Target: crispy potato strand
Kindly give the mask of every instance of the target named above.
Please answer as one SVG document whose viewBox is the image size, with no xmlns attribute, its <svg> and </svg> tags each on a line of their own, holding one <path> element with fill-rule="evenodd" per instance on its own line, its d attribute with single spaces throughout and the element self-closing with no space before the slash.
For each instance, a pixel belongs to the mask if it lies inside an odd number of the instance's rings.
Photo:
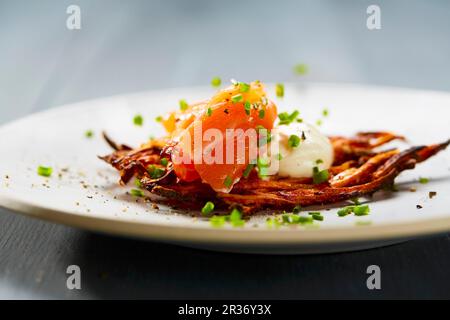
<svg viewBox="0 0 450 320">
<path fill-rule="evenodd" d="M 206 184 L 196 181 L 188 183 L 179 181 L 173 171 L 170 159 L 166 153 L 167 145 L 166 140 L 154 140 L 134 150 L 125 145 L 117 144 L 105 135 L 108 144 L 117 151 L 109 155 L 100 158 L 110 164 L 120 172 L 121 177 L 120 184 L 127 184 L 134 176 L 140 180 L 141 186 L 157 196 L 163 197 L 163 201 L 172 206 L 183 208 L 201 208 L 206 201 L 214 201 L 218 208 L 239 206 L 247 215 L 263 209 L 269 209 L 290 210 L 297 205 L 305 206 L 329 204 L 364 196 L 370 195 L 379 190 L 393 185 L 394 180 L 402 171 L 414 168 L 416 164 L 426 160 L 448 146 L 450 140 L 443 143 L 426 146 L 413 147 L 403 151 L 393 149 L 377 152 L 374 149 L 396 139 L 404 140 L 404 138 L 388 132 L 363 132 L 351 138 L 339 137 L 329 137 L 334 149 L 335 160 L 329 171 L 329 178 L 327 182 L 315 185 L 311 178 L 280 178 L 275 176 L 267 180 L 260 180 L 254 172 L 246 179 L 242 179 L 234 187 L 230 193 L 216 193 Z M 150 165 L 164 169 L 165 173 L 161 177 L 152 178 L 147 169 Z M 169 164 L 165 167 L 160 164 L 163 157 L 168 159 Z"/>
</svg>

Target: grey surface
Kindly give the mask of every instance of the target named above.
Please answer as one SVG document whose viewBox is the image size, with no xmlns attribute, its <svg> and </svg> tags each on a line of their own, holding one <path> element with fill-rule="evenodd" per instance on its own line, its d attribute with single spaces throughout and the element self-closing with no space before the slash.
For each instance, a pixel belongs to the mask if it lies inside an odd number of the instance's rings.
<svg viewBox="0 0 450 320">
<path fill-rule="evenodd" d="M 382 9 L 382 30 L 368 31 L 365 23 L 367 6 L 373 1 L 184 1 L 0 1 L 0 124 L 31 113 L 63 104 L 101 96 L 158 88 L 205 84 L 215 75 L 246 80 L 351 82 L 450 91 L 450 32 L 450 1 L 376 1 Z M 160 244 L 109 237 L 26 218 L 0 209 L 0 298 L 115 298 L 119 297 L 160 298 L 356 298 L 402 297 L 449 298 L 450 241 L 448 236 L 423 239 L 389 247 L 361 252 L 315 256 L 256 256 L 215 253 Z M 82 291 L 67 291 L 65 269 L 70 263 L 82 267 Z M 375 292 L 366 289 L 366 267 L 377 263 L 382 269 L 382 290 Z M 70 31 L 65 28 L 66 9 L 69 4 L 81 5 L 82 30 Z M 306 62 L 312 71 L 300 80 L 291 73 L 292 66 L 299 62 Z"/>
</svg>

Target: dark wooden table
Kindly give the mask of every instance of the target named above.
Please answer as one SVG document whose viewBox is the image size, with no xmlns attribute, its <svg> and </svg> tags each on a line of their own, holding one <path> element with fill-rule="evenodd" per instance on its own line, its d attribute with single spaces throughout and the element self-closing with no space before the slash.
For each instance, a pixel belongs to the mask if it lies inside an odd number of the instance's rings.
<svg viewBox="0 0 450 320">
<path fill-rule="evenodd" d="M 246 80 L 257 79 L 267 81 L 322 81 L 351 82 L 444 90 L 450 90 L 450 41 L 449 1 L 377 1 L 382 11 L 382 30 L 370 31 L 366 28 L 366 9 L 373 1 L 283 1 L 279 2 L 241 1 L 238 8 L 223 1 L 183 0 L 163 1 L 76 1 L 81 8 L 82 30 L 72 31 L 66 29 L 66 9 L 73 1 L 0 1 L 0 124 L 33 112 L 70 102 L 114 94 L 157 88 L 206 84 L 215 75 Z M 378 249 L 349 253 L 307 256 L 264 256 L 217 253 L 101 235 L 28 218 L 0 209 L 0 298 L 254 298 L 450 298 L 450 241 L 447 234 Z M 366 268 L 373 264 L 381 266 L 382 290 L 371 291 L 366 288 Z M 66 268 L 74 263 L 82 269 L 82 290 L 66 289 Z M 299 80 L 292 74 L 292 65 L 305 61 L 310 67 L 310 74 Z"/>
</svg>

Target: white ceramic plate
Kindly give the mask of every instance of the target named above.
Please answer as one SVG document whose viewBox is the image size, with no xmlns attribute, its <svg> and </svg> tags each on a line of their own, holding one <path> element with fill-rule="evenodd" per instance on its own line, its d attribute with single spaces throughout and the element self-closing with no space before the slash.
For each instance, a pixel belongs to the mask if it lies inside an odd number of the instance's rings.
<svg viewBox="0 0 450 320">
<path fill-rule="evenodd" d="M 403 173 L 397 180 L 400 191 L 392 194 L 379 192 L 370 203 L 371 214 L 364 217 L 337 217 L 335 208 L 323 212 L 326 221 L 317 223 L 317 228 L 305 227 L 270 229 L 265 224 L 265 217 L 255 217 L 241 229 L 226 227 L 218 229 L 210 227 L 209 222 L 193 217 L 185 212 L 175 212 L 163 207 L 158 210 L 126 194 L 127 189 L 117 185 L 118 173 L 95 157 L 111 151 L 99 135 L 103 129 L 119 142 L 137 146 L 151 135 L 160 136 L 164 131 L 153 119 L 158 115 L 177 107 L 179 98 L 195 101 L 208 97 L 215 91 L 209 88 L 185 88 L 107 98 L 79 103 L 35 114 L 0 128 L 0 149 L 2 153 L 0 165 L 0 206 L 39 218 L 96 231 L 157 240 L 189 246 L 228 251 L 270 253 L 309 253 L 345 251 L 379 246 L 429 234 L 450 231 L 450 152 L 446 151 L 420 165 L 414 170 Z M 314 123 L 320 117 L 325 106 L 331 114 L 323 122 L 322 130 L 327 134 L 349 135 L 361 130 L 390 130 L 406 136 L 411 144 L 430 144 L 444 141 L 450 137 L 450 94 L 445 93 L 347 85 L 316 84 L 307 86 L 287 85 L 285 98 L 277 103 L 280 110 L 300 109 L 304 119 Z M 52 166 L 55 171 L 49 179 L 36 175 L 38 165 Z M 144 127 L 136 127 L 131 119 L 139 113 L 144 116 Z M 430 182 L 424 185 L 417 183 L 419 177 L 430 177 Z M 87 130 L 94 130 L 95 138 L 87 139 L 84 135 Z M 430 191 L 438 192 L 432 200 L 427 196 Z M 416 192 L 407 191 L 412 187 L 418 188 Z M 269 92 L 274 92 L 273 87 L 268 87 Z M 417 209 L 418 204 L 424 208 Z"/>
</svg>

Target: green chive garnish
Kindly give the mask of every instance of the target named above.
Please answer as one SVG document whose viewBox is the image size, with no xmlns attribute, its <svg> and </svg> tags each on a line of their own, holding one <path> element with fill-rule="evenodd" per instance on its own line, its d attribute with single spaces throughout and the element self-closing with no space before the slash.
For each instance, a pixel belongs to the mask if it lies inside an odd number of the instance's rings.
<svg viewBox="0 0 450 320">
<path fill-rule="evenodd" d="M 218 216 L 214 215 L 216 216 L 212 216 L 209 221 L 210 221 L 211 226 L 214 227 L 218 228 L 223 226 L 225 224 L 226 220 L 224 216 Z"/>
<path fill-rule="evenodd" d="M 150 165 L 147 169 L 147 170 L 149 174 L 152 179 L 157 179 L 162 177 L 165 173 L 165 169 L 159 168 L 154 165 Z"/>
<path fill-rule="evenodd" d="M 265 115 L 265 110 L 263 109 L 262 108 L 259 112 L 259 117 L 260 119 L 264 119 Z"/>
<path fill-rule="evenodd" d="M 353 213 L 357 216 L 361 216 L 368 215 L 370 211 L 370 209 L 368 205 L 358 205 L 354 206 L 347 206 L 337 211 L 338 216 L 342 217 L 350 214 Z"/>
<path fill-rule="evenodd" d="M 301 212 L 301 206 L 299 205 L 295 206 L 293 209 L 293 213 L 297 214 Z"/>
<path fill-rule="evenodd" d="M 329 173 L 328 170 L 319 170 L 318 167 L 314 167 L 313 170 L 313 183 L 316 184 L 320 184 L 327 181 L 329 177 Z"/>
<path fill-rule="evenodd" d="M 246 168 L 243 173 L 243 177 L 246 178 L 248 178 L 255 165 L 251 164 L 248 164 Z"/>
<path fill-rule="evenodd" d="M 280 83 L 277 83 L 276 86 L 276 93 L 277 97 L 281 97 L 280 98 L 284 97 L 284 85 Z"/>
<path fill-rule="evenodd" d="M 353 208 L 353 211 L 356 216 L 361 216 L 368 215 L 370 211 L 370 209 L 368 205 L 358 205 Z"/>
<path fill-rule="evenodd" d="M 166 158 L 162 158 L 160 162 L 161 164 L 162 165 L 166 167 L 168 164 L 168 159 Z"/>
<path fill-rule="evenodd" d="M 214 87 L 219 87 L 221 85 L 221 81 L 222 82 L 220 77 L 214 77 L 211 81 L 211 85 Z"/>
<path fill-rule="evenodd" d="M 246 83 L 240 82 L 239 85 L 239 89 L 241 93 L 244 93 L 249 91 L 250 89 L 250 85 Z"/>
<path fill-rule="evenodd" d="M 133 119 L 134 124 L 137 126 L 142 126 L 143 124 L 143 119 L 142 115 L 136 115 Z"/>
<path fill-rule="evenodd" d="M 244 105 L 244 108 L 247 115 L 250 115 L 251 107 L 251 103 L 247 101 L 246 101 Z"/>
<path fill-rule="evenodd" d="M 201 211 L 202 215 L 208 215 L 213 211 L 215 206 L 213 202 L 209 201 L 204 205 L 204 206 Z"/>
<path fill-rule="evenodd" d="M 211 108 L 209 107 L 207 110 L 207 115 L 210 117 L 212 115 L 212 111 L 213 112 Z"/>
<path fill-rule="evenodd" d="M 323 125 L 322 124 L 322 119 L 321 121 L 320 119 L 316 121 L 316 125 L 319 126 Z"/>
<path fill-rule="evenodd" d="M 311 215 L 313 219 L 313 220 L 322 221 L 324 220 L 324 217 L 322 215 L 318 214 L 313 214 Z"/>
<path fill-rule="evenodd" d="M 144 192 L 141 190 L 136 189 L 132 189 L 130 192 L 131 195 L 137 197 L 144 197 Z"/>
<path fill-rule="evenodd" d="M 92 138 L 94 134 L 92 130 L 89 130 L 85 132 L 85 137 L 88 138 Z"/>
<path fill-rule="evenodd" d="M 308 70 L 308 66 L 305 64 L 298 64 L 294 66 L 294 72 L 299 75 L 303 75 L 307 74 Z"/>
<path fill-rule="evenodd" d="M 233 182 L 233 181 L 231 177 L 227 176 L 224 181 L 224 185 L 226 188 L 230 188 L 232 186 Z"/>
<path fill-rule="evenodd" d="M 52 175 L 53 169 L 50 167 L 39 166 L 37 170 L 38 175 L 45 177 L 50 177 Z"/>
<path fill-rule="evenodd" d="M 134 181 L 135 186 L 139 188 L 142 188 L 142 185 L 139 179 L 137 177 Z"/>
<path fill-rule="evenodd" d="M 338 210 L 337 213 L 338 216 L 343 217 L 349 215 L 353 210 L 353 206 L 348 206 Z"/>
<path fill-rule="evenodd" d="M 425 184 L 429 183 L 429 178 L 420 177 L 419 179 L 419 183 L 421 184 Z"/>
<path fill-rule="evenodd" d="M 324 109 L 322 112 L 322 114 L 325 118 L 326 117 L 330 114 L 329 113 L 328 109 Z"/>
<path fill-rule="evenodd" d="M 183 111 L 187 110 L 189 107 L 188 102 L 187 104 L 186 100 L 183 99 L 179 101 L 180 110 Z"/>
<path fill-rule="evenodd" d="M 242 94 L 236 94 L 238 95 L 234 95 L 231 99 L 231 100 L 233 103 L 237 103 L 241 101 L 242 101 L 243 97 Z"/>
<path fill-rule="evenodd" d="M 238 209 L 234 208 L 229 216 L 229 218 L 230 222 L 233 227 L 239 227 L 244 226 L 245 222 L 245 221 L 241 219 L 242 215 L 240 211 Z"/>
<path fill-rule="evenodd" d="M 156 122 L 161 122 L 163 119 L 163 117 L 161 116 L 157 116 L 155 119 Z"/>
<path fill-rule="evenodd" d="M 296 135 L 291 135 L 288 140 L 288 146 L 291 148 L 295 148 L 299 146 L 300 144 L 300 138 Z"/>
<path fill-rule="evenodd" d="M 288 125 L 294 121 L 295 121 L 298 116 L 300 112 L 297 110 L 296 110 L 289 114 L 286 112 L 280 113 L 278 116 L 279 120 L 280 120 L 279 124 L 282 125 Z"/>
</svg>

